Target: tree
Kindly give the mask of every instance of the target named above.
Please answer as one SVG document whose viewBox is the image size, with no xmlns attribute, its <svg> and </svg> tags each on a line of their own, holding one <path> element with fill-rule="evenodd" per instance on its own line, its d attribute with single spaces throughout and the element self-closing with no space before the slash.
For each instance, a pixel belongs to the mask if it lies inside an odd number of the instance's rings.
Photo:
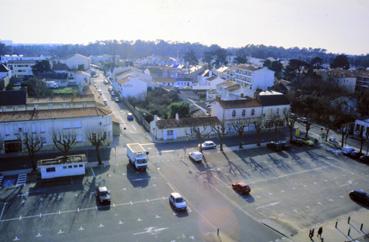
<svg viewBox="0 0 369 242">
<path fill-rule="evenodd" d="M 249 123 L 250 122 L 246 119 L 245 119 L 239 118 L 241 119 L 236 119 L 232 121 L 231 126 L 232 124 L 233 129 L 237 134 L 240 138 L 244 136 L 244 131 L 246 126 L 247 127 Z"/>
<path fill-rule="evenodd" d="M 304 74 L 305 74 L 309 67 L 309 64 L 304 61 L 297 59 L 290 59 L 288 64 L 284 71 L 284 75 L 287 80 L 291 81 L 295 81 L 295 80 L 299 81 Z"/>
<path fill-rule="evenodd" d="M 36 78 L 31 78 L 26 81 L 27 91 L 29 96 L 32 97 L 40 98 L 50 96 L 51 94 L 51 90 L 47 88 L 47 86 L 45 82 L 40 79 Z"/>
<path fill-rule="evenodd" d="M 360 150 L 359 153 L 362 154 L 362 151 L 365 140 L 364 133 L 364 126 L 360 126 L 359 135 L 360 146 Z"/>
<path fill-rule="evenodd" d="M 286 123 L 287 126 L 289 130 L 290 138 L 290 142 L 291 142 L 293 138 L 294 128 L 297 118 L 294 114 L 288 111 L 284 111 L 284 113 L 283 113 Z"/>
<path fill-rule="evenodd" d="M 212 130 L 216 135 L 219 141 L 220 147 L 220 151 L 223 151 L 223 147 L 225 134 L 225 125 L 224 121 L 218 121 L 220 122 L 213 123 L 211 127 L 212 127 Z"/>
<path fill-rule="evenodd" d="M 6 45 L 2 43 L 0 43 L 0 56 L 3 55 L 7 54 L 8 53 L 8 49 Z"/>
<path fill-rule="evenodd" d="M 349 61 L 347 56 L 343 54 L 341 55 L 337 55 L 332 61 L 330 65 L 331 68 L 338 68 L 349 69 L 350 67 Z"/>
<path fill-rule="evenodd" d="M 366 133 L 365 138 L 366 138 L 367 146 L 366 155 L 368 155 L 369 149 L 369 129 L 366 129 Z"/>
<path fill-rule="evenodd" d="M 263 66 L 264 66 L 275 72 L 275 76 L 277 79 L 281 79 L 282 77 L 283 64 L 279 61 L 271 61 L 268 59 L 264 61 Z"/>
<path fill-rule="evenodd" d="M 347 143 L 346 142 L 349 132 L 349 123 L 344 123 L 346 124 L 342 124 L 340 128 L 341 138 L 341 147 L 345 147 L 343 146 Z"/>
<path fill-rule="evenodd" d="M 49 61 L 47 60 L 43 60 L 41 61 L 37 61 L 35 65 L 33 66 L 32 67 L 32 71 L 35 76 L 39 76 L 44 73 L 50 72 L 51 71 L 51 67 Z"/>
<path fill-rule="evenodd" d="M 247 63 L 247 54 L 246 54 L 244 49 L 242 48 L 236 51 L 236 55 L 235 62 L 238 64 L 243 64 Z"/>
<path fill-rule="evenodd" d="M 67 156 L 72 147 L 77 143 L 77 136 L 76 132 L 72 131 L 60 130 L 54 130 L 52 134 L 52 139 L 55 146 L 63 155 L 63 156 Z"/>
<path fill-rule="evenodd" d="M 258 146 L 260 146 L 260 139 L 263 123 L 263 119 L 264 118 L 260 117 L 255 120 L 254 121 L 253 123 L 255 128 L 256 140 Z"/>
<path fill-rule="evenodd" d="M 321 69 L 322 63 L 323 65 L 323 62 L 322 58 L 318 57 L 315 57 L 310 60 L 310 64 L 313 69 Z"/>
<path fill-rule="evenodd" d="M 190 65 L 198 65 L 198 63 L 199 63 L 195 53 L 191 48 L 191 50 L 185 53 L 184 57 L 184 61 L 188 63 Z"/>
<path fill-rule="evenodd" d="M 168 108 L 169 110 L 169 115 L 168 113 L 169 118 L 174 118 L 177 112 L 179 116 L 179 117 L 183 118 L 185 117 L 189 117 L 190 113 L 189 104 L 185 102 L 174 102 L 176 103 L 171 103 Z"/>
<path fill-rule="evenodd" d="M 39 135 L 32 132 L 22 132 L 21 137 L 21 139 L 27 150 L 32 166 L 33 171 L 36 171 L 37 166 L 37 162 L 35 158 L 35 154 L 41 150 L 43 146 L 43 142 L 42 139 Z"/>
<path fill-rule="evenodd" d="M 102 163 L 101 155 L 100 152 L 100 148 L 105 145 L 109 145 L 110 144 L 108 138 L 107 132 L 103 130 L 92 130 L 87 133 L 87 137 L 89 141 L 95 148 L 98 164 L 101 165 Z"/>
<path fill-rule="evenodd" d="M 308 139 L 308 134 L 311 127 L 311 121 L 310 120 L 306 120 L 306 122 L 304 122 L 305 126 L 305 139 Z"/>
</svg>

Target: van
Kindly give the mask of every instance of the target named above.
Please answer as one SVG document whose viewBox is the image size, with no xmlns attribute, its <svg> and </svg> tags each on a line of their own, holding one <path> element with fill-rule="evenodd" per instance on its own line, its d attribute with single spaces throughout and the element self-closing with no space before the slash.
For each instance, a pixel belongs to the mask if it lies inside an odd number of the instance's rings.
<svg viewBox="0 0 369 242">
<path fill-rule="evenodd" d="M 134 118 L 133 114 L 129 112 L 127 115 L 127 120 L 129 121 L 133 121 L 134 119 Z"/>
</svg>

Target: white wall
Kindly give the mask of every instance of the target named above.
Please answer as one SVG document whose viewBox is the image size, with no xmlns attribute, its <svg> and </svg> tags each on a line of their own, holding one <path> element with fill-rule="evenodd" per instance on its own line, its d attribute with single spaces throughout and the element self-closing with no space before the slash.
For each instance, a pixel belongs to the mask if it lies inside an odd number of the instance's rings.
<svg viewBox="0 0 369 242">
<path fill-rule="evenodd" d="M 78 69 L 80 65 L 82 65 L 84 69 L 84 70 L 88 70 L 90 67 L 91 61 L 89 57 L 84 56 L 77 54 L 63 61 L 70 69 Z"/>
<path fill-rule="evenodd" d="M 148 84 L 144 81 L 143 81 L 139 79 L 133 78 L 122 84 L 116 81 L 112 81 L 112 86 L 115 91 L 119 93 L 120 97 L 124 98 L 133 97 L 141 99 L 146 97 L 147 93 Z"/>
</svg>

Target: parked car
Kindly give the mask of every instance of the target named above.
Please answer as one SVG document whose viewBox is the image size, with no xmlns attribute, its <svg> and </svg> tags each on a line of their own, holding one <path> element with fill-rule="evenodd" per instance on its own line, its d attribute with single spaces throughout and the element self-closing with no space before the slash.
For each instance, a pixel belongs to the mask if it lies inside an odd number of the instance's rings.
<svg viewBox="0 0 369 242">
<path fill-rule="evenodd" d="M 105 78 L 103 82 L 105 85 L 109 84 L 109 81 L 106 79 Z"/>
<path fill-rule="evenodd" d="M 203 156 L 201 152 L 197 151 L 193 151 L 195 152 L 190 152 L 189 154 L 189 158 L 193 161 L 197 162 L 201 162 L 203 160 Z"/>
<path fill-rule="evenodd" d="M 115 102 L 119 102 L 120 100 L 120 98 L 118 97 L 116 97 L 114 98 Z"/>
<path fill-rule="evenodd" d="M 353 151 L 346 156 L 350 157 L 351 159 L 358 160 L 359 160 L 362 155 L 363 154 L 358 151 L 354 151 L 356 150 Z"/>
<path fill-rule="evenodd" d="M 352 147 L 348 146 L 344 146 L 342 149 L 342 153 L 347 156 L 349 155 L 354 151 L 356 150 Z"/>
<path fill-rule="evenodd" d="M 268 143 L 267 144 L 267 148 L 272 149 L 270 150 L 277 151 L 288 150 L 290 148 L 286 141 L 280 141 L 274 142 L 276 141 L 272 141 Z"/>
<path fill-rule="evenodd" d="M 201 148 L 204 150 L 210 149 L 214 149 L 216 148 L 216 144 L 212 141 L 205 141 L 204 143 L 200 144 Z"/>
<path fill-rule="evenodd" d="M 360 162 L 367 164 L 369 164 L 369 156 L 367 155 L 361 155 L 359 159 Z"/>
<path fill-rule="evenodd" d="M 171 193 L 169 197 L 169 202 L 173 209 L 181 211 L 185 211 L 187 210 L 187 206 L 186 202 L 183 197 L 179 193 L 175 192 L 173 193 Z"/>
<path fill-rule="evenodd" d="M 310 146 L 314 146 L 315 143 L 313 143 L 315 142 L 309 139 L 302 139 L 303 144 Z"/>
<path fill-rule="evenodd" d="M 127 112 L 127 120 L 129 121 L 133 121 L 134 119 L 134 115 L 133 114 L 129 112 L 128 114 Z"/>
<path fill-rule="evenodd" d="M 356 202 L 364 205 L 369 206 L 369 194 L 364 191 L 365 190 L 359 189 L 357 190 L 351 191 L 349 194 L 350 198 L 354 201 L 356 201 Z"/>
<path fill-rule="evenodd" d="M 232 183 L 232 186 L 233 190 L 242 195 L 249 195 L 251 191 L 251 190 L 250 186 L 243 182 L 235 182 L 237 183 Z"/>
<path fill-rule="evenodd" d="M 103 205 L 110 205 L 111 203 L 111 197 L 110 192 L 107 188 L 106 186 L 101 186 L 96 189 L 96 199 L 98 204 Z"/>
<path fill-rule="evenodd" d="M 299 146 L 303 146 L 304 144 L 303 140 L 299 138 L 295 138 L 297 137 L 293 138 L 291 141 L 291 145 L 292 144 Z"/>
</svg>

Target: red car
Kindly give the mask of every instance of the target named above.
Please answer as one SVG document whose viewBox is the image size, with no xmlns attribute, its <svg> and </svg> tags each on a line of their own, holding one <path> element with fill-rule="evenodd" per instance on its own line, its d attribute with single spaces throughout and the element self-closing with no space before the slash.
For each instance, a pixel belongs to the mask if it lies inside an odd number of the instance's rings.
<svg viewBox="0 0 369 242">
<path fill-rule="evenodd" d="M 233 183 L 232 186 L 233 190 L 234 190 L 238 193 L 244 195 L 249 195 L 251 191 L 251 190 L 250 186 L 243 182 L 236 182 L 238 183 Z"/>
</svg>

